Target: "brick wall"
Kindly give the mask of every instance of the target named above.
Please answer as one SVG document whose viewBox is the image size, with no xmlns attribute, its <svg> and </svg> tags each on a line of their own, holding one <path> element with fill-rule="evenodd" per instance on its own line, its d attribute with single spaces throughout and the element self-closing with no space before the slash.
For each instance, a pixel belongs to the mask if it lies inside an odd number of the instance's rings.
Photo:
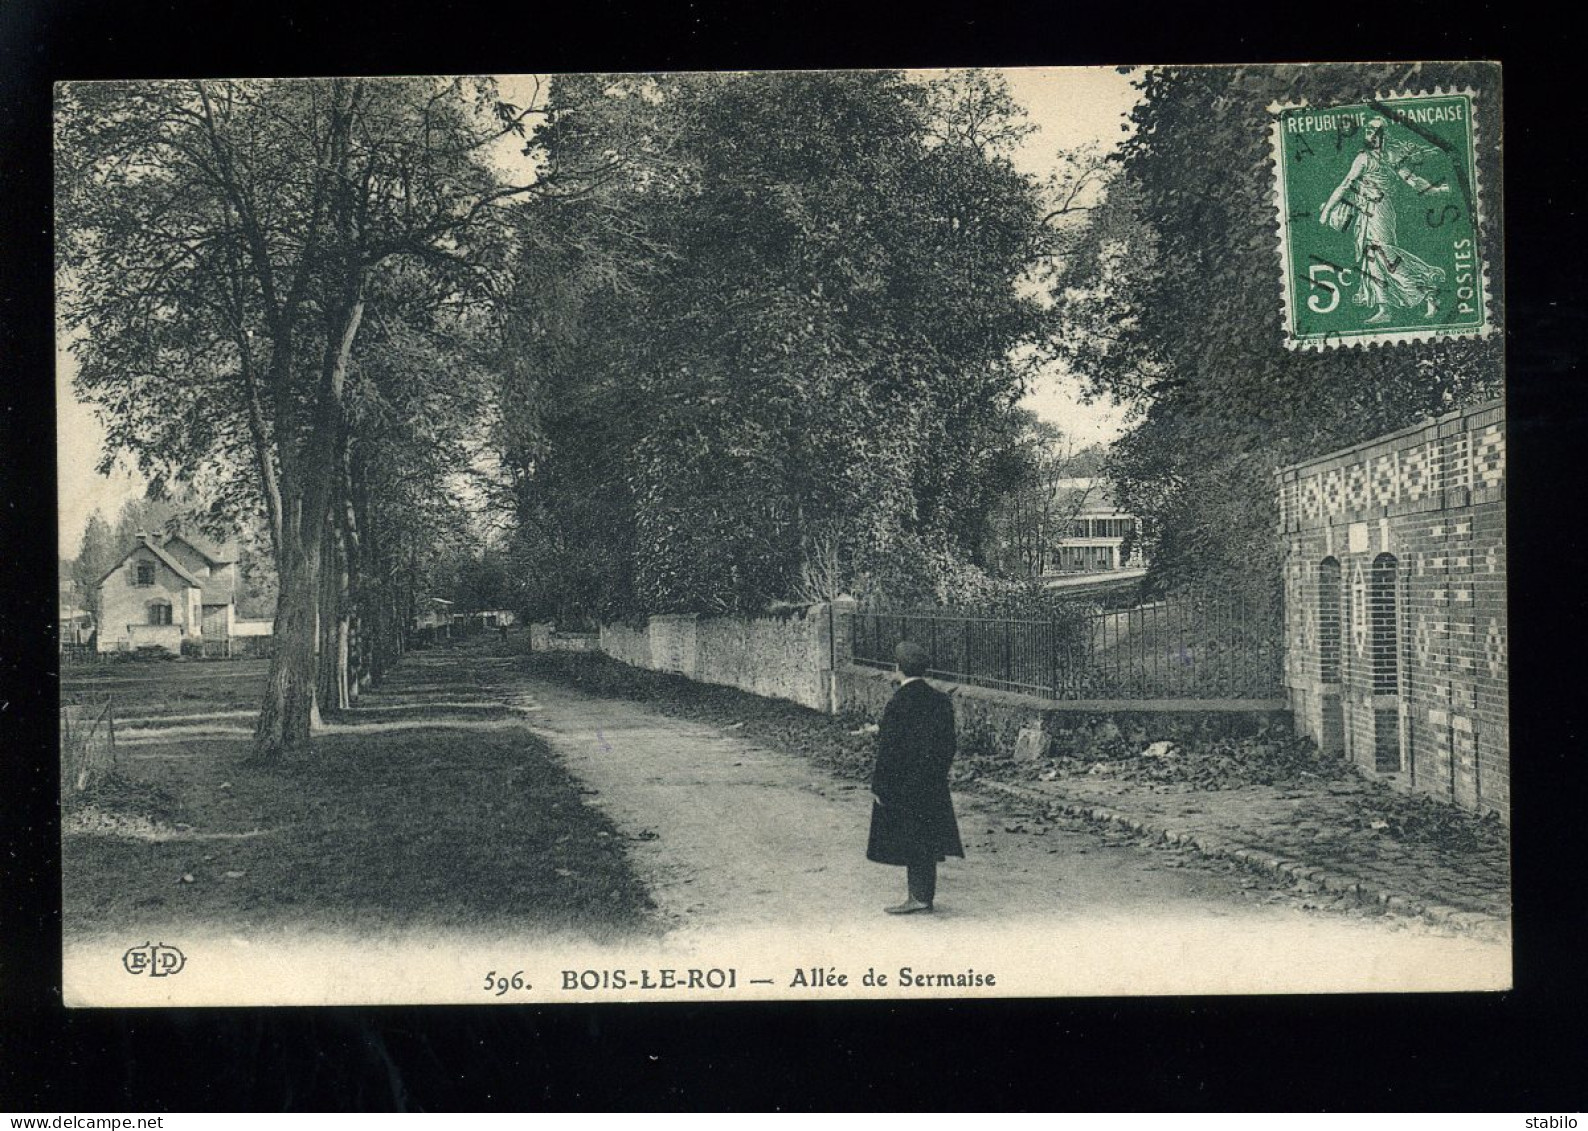
<svg viewBox="0 0 1588 1131">
<path fill-rule="evenodd" d="M 1493 401 L 1283 470 L 1279 476 L 1281 532 L 1285 554 L 1285 683 L 1298 730 L 1398 786 L 1509 820 L 1504 408 Z"/>
</svg>

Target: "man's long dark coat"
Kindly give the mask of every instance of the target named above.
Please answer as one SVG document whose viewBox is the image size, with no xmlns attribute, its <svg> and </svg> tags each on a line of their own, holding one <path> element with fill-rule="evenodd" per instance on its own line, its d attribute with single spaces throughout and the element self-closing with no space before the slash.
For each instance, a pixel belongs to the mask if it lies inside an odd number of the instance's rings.
<svg viewBox="0 0 1588 1131">
<path fill-rule="evenodd" d="M 901 686 L 887 704 L 880 723 L 872 790 L 882 803 L 873 805 L 867 859 L 884 864 L 903 865 L 964 854 L 948 786 L 948 773 L 956 751 L 953 704 L 948 696 L 918 678 Z"/>
</svg>

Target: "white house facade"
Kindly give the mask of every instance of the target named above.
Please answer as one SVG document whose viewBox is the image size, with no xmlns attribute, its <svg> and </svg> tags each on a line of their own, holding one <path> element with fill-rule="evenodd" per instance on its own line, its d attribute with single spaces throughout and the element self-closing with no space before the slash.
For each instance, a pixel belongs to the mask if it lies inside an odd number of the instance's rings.
<svg viewBox="0 0 1588 1131">
<path fill-rule="evenodd" d="M 179 535 L 160 540 L 150 534 L 140 534 L 138 541 L 100 581 L 101 615 L 97 645 L 100 652 L 129 651 L 151 648 L 180 653 L 184 642 L 225 647 L 241 626 L 236 614 L 237 566 L 234 556 Z"/>
<path fill-rule="evenodd" d="M 1047 575 L 1102 574 L 1144 571 L 1147 563 L 1138 543 L 1139 528 L 1137 518 L 1116 506 L 1107 482 L 1099 478 L 1069 478 L 1057 482 L 1057 495 L 1061 513 L 1069 513 L 1056 537 L 1049 542 Z"/>
</svg>

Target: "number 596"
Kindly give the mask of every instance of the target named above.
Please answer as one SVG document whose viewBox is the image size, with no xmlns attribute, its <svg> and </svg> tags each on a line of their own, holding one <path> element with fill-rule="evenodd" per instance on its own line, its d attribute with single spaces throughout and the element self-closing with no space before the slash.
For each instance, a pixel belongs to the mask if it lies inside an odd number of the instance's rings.
<svg viewBox="0 0 1588 1131">
<path fill-rule="evenodd" d="M 510 990 L 523 990 L 532 988 L 530 984 L 525 980 L 523 971 L 517 971 L 510 978 L 505 975 L 498 976 L 495 971 L 491 971 L 485 977 L 484 989 L 498 996 L 503 996 Z"/>
</svg>

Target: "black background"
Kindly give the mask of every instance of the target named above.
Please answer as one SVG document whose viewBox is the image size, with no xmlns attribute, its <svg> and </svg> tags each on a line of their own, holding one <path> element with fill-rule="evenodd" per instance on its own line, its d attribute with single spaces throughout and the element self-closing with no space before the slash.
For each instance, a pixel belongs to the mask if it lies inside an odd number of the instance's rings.
<svg viewBox="0 0 1588 1131">
<path fill-rule="evenodd" d="M 6 0 L 0 7 L 0 515 L 0 942 L 0 1111 L 302 1110 L 980 1108 L 1139 1110 L 1574 1110 L 1582 1106 L 1588 1060 L 1584 901 L 1583 584 L 1584 403 L 1579 368 L 1584 335 L 1583 157 L 1588 111 L 1566 17 L 1513 4 L 1467 7 L 1425 3 L 1210 6 L 1145 4 L 865 5 L 765 0 L 739 13 L 702 4 L 398 5 L 166 3 Z M 1231 62 L 1372 58 L 1496 58 L 1505 62 L 1513 796 L 1516 989 L 1508 994 L 1130 999 L 874 1004 L 117 1011 L 66 1011 L 60 1006 L 54 664 L 55 536 L 49 158 L 49 84 L 67 78 L 741 68 Z"/>
</svg>

